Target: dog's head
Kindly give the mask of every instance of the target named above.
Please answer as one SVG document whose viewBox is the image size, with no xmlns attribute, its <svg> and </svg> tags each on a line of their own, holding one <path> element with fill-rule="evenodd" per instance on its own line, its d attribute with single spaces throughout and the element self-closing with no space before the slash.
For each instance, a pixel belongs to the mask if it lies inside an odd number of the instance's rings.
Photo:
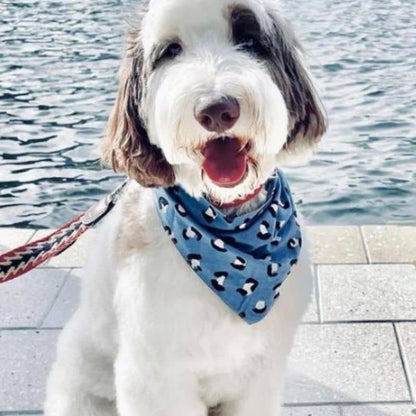
<svg viewBox="0 0 416 416">
<path fill-rule="evenodd" d="M 151 0 L 140 14 L 139 23 L 129 34 L 127 51 L 120 73 L 120 84 L 117 100 L 109 122 L 108 136 L 104 148 L 104 161 L 111 164 L 115 170 L 125 172 L 144 186 L 168 186 L 178 183 L 194 196 L 207 194 L 215 201 L 226 203 L 253 192 L 267 179 L 278 165 L 296 158 L 313 148 L 325 131 L 326 125 L 322 107 L 303 63 L 300 46 L 272 0 Z"/>
</svg>

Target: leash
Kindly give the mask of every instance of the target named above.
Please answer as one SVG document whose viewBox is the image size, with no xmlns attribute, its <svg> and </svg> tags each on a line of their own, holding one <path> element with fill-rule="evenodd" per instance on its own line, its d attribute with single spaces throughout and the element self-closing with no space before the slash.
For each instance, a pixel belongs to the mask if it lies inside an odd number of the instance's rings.
<svg viewBox="0 0 416 416">
<path fill-rule="evenodd" d="M 58 230 L 43 238 L 39 239 L 0 255 L 0 284 L 10 281 L 19 277 L 42 264 L 48 260 L 60 254 L 72 245 L 90 228 L 95 225 L 109 213 L 116 204 L 123 190 L 129 181 L 127 179 L 123 184 L 118 187 L 111 193 L 93 205 L 85 212 L 67 223 Z"/>
</svg>

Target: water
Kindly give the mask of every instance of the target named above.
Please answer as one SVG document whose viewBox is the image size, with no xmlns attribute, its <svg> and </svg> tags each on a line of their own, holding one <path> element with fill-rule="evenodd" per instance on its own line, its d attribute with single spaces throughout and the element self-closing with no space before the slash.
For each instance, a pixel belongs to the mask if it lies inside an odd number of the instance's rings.
<svg viewBox="0 0 416 416">
<path fill-rule="evenodd" d="M 64 1 L 0 0 L 0 187 L 0 226 L 57 227 L 85 209 L 101 196 L 114 188 L 121 178 L 108 171 L 101 170 L 98 160 L 99 144 L 116 92 L 116 76 L 126 28 L 125 20 L 129 15 L 134 0 L 68 0 Z M 304 44 L 316 80 L 323 89 L 322 97 L 330 118 L 330 129 L 318 152 L 307 167 L 292 169 L 288 172 L 296 198 L 309 222 L 323 224 L 410 222 L 416 219 L 416 54 L 416 7 L 413 0 L 285 0 L 283 7 Z"/>
</svg>

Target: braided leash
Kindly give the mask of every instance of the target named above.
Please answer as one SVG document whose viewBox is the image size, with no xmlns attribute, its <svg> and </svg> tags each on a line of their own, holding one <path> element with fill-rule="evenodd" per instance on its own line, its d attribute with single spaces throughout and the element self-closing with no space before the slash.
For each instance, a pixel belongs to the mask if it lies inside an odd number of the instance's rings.
<svg viewBox="0 0 416 416">
<path fill-rule="evenodd" d="M 110 194 L 96 203 L 84 213 L 75 218 L 50 235 L 27 244 L 0 255 L 0 284 L 10 281 L 26 273 L 42 264 L 51 258 L 57 256 L 68 248 L 78 240 L 81 235 L 85 233 L 88 229 L 96 224 L 109 213 L 116 203 L 128 181 L 126 181 Z"/>
</svg>

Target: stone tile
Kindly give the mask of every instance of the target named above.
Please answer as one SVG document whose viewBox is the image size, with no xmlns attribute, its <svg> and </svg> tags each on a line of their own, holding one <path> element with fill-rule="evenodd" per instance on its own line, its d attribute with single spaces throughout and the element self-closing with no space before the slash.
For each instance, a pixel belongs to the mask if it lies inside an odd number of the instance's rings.
<svg viewBox="0 0 416 416">
<path fill-rule="evenodd" d="M 51 327 L 55 328 L 64 326 L 75 311 L 78 304 L 80 288 L 80 281 L 76 271 L 73 271 L 68 277 L 53 306 L 46 317 L 42 325 L 44 327 Z"/>
<path fill-rule="evenodd" d="M 317 303 L 316 288 L 316 278 L 314 277 L 313 289 L 308 307 L 302 319 L 302 322 L 306 323 L 307 322 L 311 322 L 309 323 L 315 322 L 315 323 L 319 322 L 318 309 Z"/>
<path fill-rule="evenodd" d="M 313 406 L 311 407 L 288 407 L 284 408 L 283 416 L 340 416 L 339 409 L 335 406 Z"/>
<path fill-rule="evenodd" d="M 410 387 L 411 387 L 413 400 L 416 400 L 416 323 L 399 323 L 401 324 L 396 324 L 399 340 L 402 347 L 403 357 L 406 369 L 408 374 Z"/>
<path fill-rule="evenodd" d="M 70 247 L 59 255 L 51 259 L 42 266 L 45 267 L 65 267 L 76 268 L 83 267 L 86 261 L 88 252 L 88 248 L 89 234 L 91 234 L 91 231 L 87 231 L 87 233 L 81 236 L 74 245 Z M 38 230 L 32 238 L 31 241 L 46 237 L 55 230 Z"/>
<path fill-rule="evenodd" d="M 46 378 L 55 354 L 55 347 L 57 338 L 59 331 L 1 331 L 0 336 L 0 380 L 2 380 L 2 387 L 0 390 L 0 410 L 5 412 L 14 411 L 41 410 L 44 399 Z"/>
<path fill-rule="evenodd" d="M 342 265 L 320 266 L 318 268 L 322 309 L 322 316 L 324 321 L 385 320 L 399 320 L 416 319 L 416 268 L 409 264 L 397 264 L 393 265 L 380 264 L 376 265 Z"/>
<path fill-rule="evenodd" d="M 300 325 L 296 339 L 295 346 L 290 356 L 288 380 L 285 396 L 285 403 L 314 403 L 318 404 L 340 402 L 406 401 L 410 399 L 406 381 L 401 362 L 393 328 L 391 324 L 356 324 L 318 325 Z"/>
<path fill-rule="evenodd" d="M 345 416 L 414 416 L 416 413 L 416 405 L 398 404 L 390 404 L 388 405 L 357 405 L 342 407 L 342 415 Z"/>
<path fill-rule="evenodd" d="M 375 263 L 411 263 L 416 261 L 416 227 L 408 226 L 382 225 L 384 226 L 363 226 L 362 228 L 365 241 L 369 252 L 370 262 Z"/>
<path fill-rule="evenodd" d="M 367 263 L 367 260 L 361 234 L 358 226 L 309 226 L 307 228 L 311 249 L 312 260 L 314 264 L 353 263 Z"/>
<path fill-rule="evenodd" d="M 18 247 L 26 243 L 32 237 L 35 232 L 36 231 L 28 229 L 6 228 L 0 228 L 0 255 L 2 253 Z"/>
<path fill-rule="evenodd" d="M 47 313 L 59 291 L 69 270 L 67 269 L 37 269 L 30 272 L 26 275 L 2 285 L 0 289 L 0 327 L 4 328 L 19 327 L 36 327 L 40 325 L 46 313 Z"/>
</svg>

